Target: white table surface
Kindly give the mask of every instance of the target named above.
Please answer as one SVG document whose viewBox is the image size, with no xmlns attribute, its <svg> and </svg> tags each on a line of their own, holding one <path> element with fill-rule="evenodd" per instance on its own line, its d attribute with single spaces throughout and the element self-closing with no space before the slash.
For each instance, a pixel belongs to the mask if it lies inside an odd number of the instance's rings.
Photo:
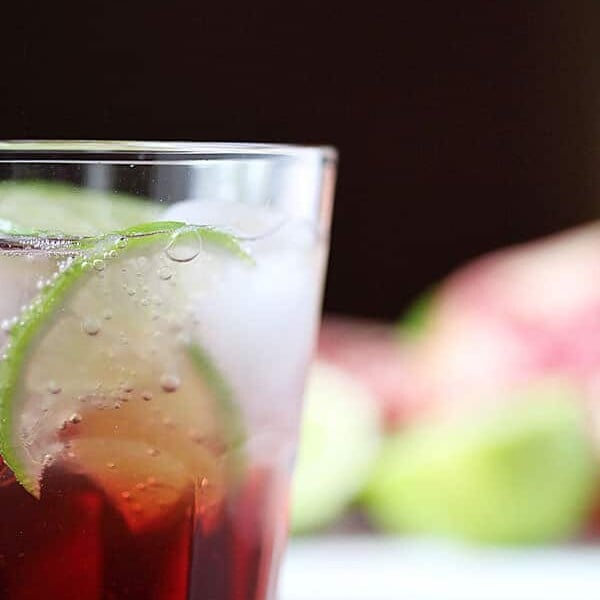
<svg viewBox="0 0 600 600">
<path fill-rule="evenodd" d="M 280 577 L 279 600 L 600 600 L 600 546 L 586 546 L 520 550 L 467 548 L 439 543 L 364 536 L 341 536 L 337 537 L 296 539 L 290 542 Z"/>
</svg>

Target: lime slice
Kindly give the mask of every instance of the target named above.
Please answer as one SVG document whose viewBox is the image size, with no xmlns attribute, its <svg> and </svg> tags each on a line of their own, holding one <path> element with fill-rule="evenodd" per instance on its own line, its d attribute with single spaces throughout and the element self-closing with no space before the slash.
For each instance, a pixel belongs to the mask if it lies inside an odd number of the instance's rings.
<svg viewBox="0 0 600 600">
<path fill-rule="evenodd" d="M 322 527 L 334 521 L 346 509 L 365 483 L 377 451 L 379 439 L 378 413 L 375 401 L 370 393 L 363 385 L 341 370 L 324 363 L 318 363 L 312 368 L 305 397 L 305 406 L 298 461 L 293 481 L 291 523 L 293 533 L 301 533 Z"/>
<path fill-rule="evenodd" d="M 6 357 L 0 366 L 0 452 L 22 485 L 36 497 L 43 493 L 43 469 L 53 464 L 92 478 L 118 506 L 132 528 L 144 527 L 157 519 L 187 491 L 200 493 L 206 506 L 217 505 L 235 472 L 241 427 L 233 408 L 228 388 L 208 356 L 193 341 L 194 328 L 179 283 L 186 275 L 186 264 L 178 259 L 200 242 L 204 250 L 194 259 L 214 268 L 215 260 L 247 257 L 233 238 L 215 230 L 169 222 L 145 225 L 84 242 L 81 255 L 63 265 L 55 280 L 32 302 L 10 334 Z"/>
<path fill-rule="evenodd" d="M 537 543 L 563 539 L 577 532 L 584 521 L 595 494 L 596 467 L 577 393 L 567 386 L 554 384 L 532 388 L 524 397 L 493 413 L 459 422 L 437 423 L 416 426 L 389 439 L 376 466 L 364 498 L 370 517 L 386 531 L 424 533 L 489 543 Z"/>
<path fill-rule="evenodd" d="M 29 235 L 41 232 L 57 234 L 64 236 L 92 236 L 133 226 L 139 223 L 149 222 L 158 218 L 159 208 L 156 204 L 131 195 L 89 190 L 65 183 L 38 181 L 2 181 L 0 185 L 0 232 L 12 234 Z"/>
</svg>

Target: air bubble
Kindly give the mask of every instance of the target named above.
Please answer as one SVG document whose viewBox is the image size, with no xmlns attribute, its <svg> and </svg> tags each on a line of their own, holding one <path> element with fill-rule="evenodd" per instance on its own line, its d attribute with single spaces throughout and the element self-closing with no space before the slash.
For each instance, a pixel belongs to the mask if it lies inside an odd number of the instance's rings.
<svg viewBox="0 0 600 600">
<path fill-rule="evenodd" d="M 100 330 L 100 323 L 94 318 L 89 317 L 85 318 L 82 324 L 82 327 L 85 333 L 91 336 L 94 336 L 98 334 Z"/>
<path fill-rule="evenodd" d="M 202 435 L 196 430 L 191 430 L 187 433 L 191 441 L 195 443 L 200 443 L 204 440 L 203 439 Z"/>
<path fill-rule="evenodd" d="M 135 289 L 130 287 L 130 288 L 127 289 L 127 294 L 130 296 L 134 296 L 136 294 L 136 290 Z"/>
<path fill-rule="evenodd" d="M 141 482 L 139 483 L 137 483 L 135 487 L 137 488 L 135 489 L 142 491 L 146 489 L 146 484 Z"/>
<path fill-rule="evenodd" d="M 104 270 L 106 266 L 105 261 L 101 259 L 97 259 L 93 260 L 92 265 L 95 270 L 99 272 L 104 271 Z"/>
<path fill-rule="evenodd" d="M 110 462 L 106 463 L 107 468 L 112 469 L 114 469 L 116 466 L 117 465 L 113 462 Z"/>
<path fill-rule="evenodd" d="M 112 311 L 110 309 L 106 309 L 103 313 L 103 317 L 105 320 L 109 320 L 112 319 L 113 315 Z"/>
<path fill-rule="evenodd" d="M 82 417 L 81 414 L 77 413 L 73 413 L 69 418 L 69 422 L 72 424 L 78 424 L 82 421 Z"/>
<path fill-rule="evenodd" d="M 130 500 L 132 496 L 130 492 L 128 491 L 125 491 L 121 492 L 121 497 L 125 500 Z"/>
<path fill-rule="evenodd" d="M 52 380 L 48 382 L 47 389 L 50 393 L 55 394 L 59 394 L 62 390 L 62 388 L 56 381 Z"/>
<path fill-rule="evenodd" d="M 107 252 L 107 257 L 113 259 L 117 257 L 117 253 L 114 249 Z"/>
<path fill-rule="evenodd" d="M 140 302 L 142 306 L 146 306 L 146 307 L 150 305 L 151 303 L 150 299 L 146 297 L 145 297 L 143 298 L 142 298 L 141 302 Z"/>
<path fill-rule="evenodd" d="M 152 400 L 153 396 L 151 392 L 149 391 L 143 391 L 141 395 L 143 399 L 143 400 L 148 401 Z"/>
<path fill-rule="evenodd" d="M 165 392 L 170 393 L 175 392 L 179 388 L 180 384 L 180 380 L 176 375 L 165 374 L 160 377 L 160 383 L 161 387 Z"/>
<path fill-rule="evenodd" d="M 180 319 L 176 318 L 170 318 L 168 323 L 169 327 L 169 330 L 174 333 L 177 333 L 182 331 L 184 327 L 183 323 Z"/>
<path fill-rule="evenodd" d="M 166 281 L 171 279 L 173 274 L 172 270 L 167 266 L 162 266 L 158 271 L 158 275 L 160 279 Z"/>
<path fill-rule="evenodd" d="M 126 248 L 127 244 L 128 243 L 126 238 L 121 238 L 116 242 L 116 246 L 121 249 Z"/>
<path fill-rule="evenodd" d="M 197 230 L 186 228 L 174 234 L 165 250 L 166 255 L 173 261 L 183 263 L 190 262 L 198 256 L 202 249 L 202 240 Z"/>
<path fill-rule="evenodd" d="M 42 462 L 44 468 L 48 468 L 53 462 L 54 460 L 53 456 L 49 454 L 45 454 Z"/>
<path fill-rule="evenodd" d="M 154 448 L 150 448 L 147 450 L 147 454 L 152 457 L 155 457 L 159 455 L 160 453 L 158 449 Z"/>
</svg>

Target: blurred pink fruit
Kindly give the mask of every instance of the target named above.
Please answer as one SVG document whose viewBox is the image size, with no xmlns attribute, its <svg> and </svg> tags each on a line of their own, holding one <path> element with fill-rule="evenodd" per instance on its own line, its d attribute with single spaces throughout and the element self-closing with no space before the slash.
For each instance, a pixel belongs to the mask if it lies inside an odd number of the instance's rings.
<svg viewBox="0 0 600 600">
<path fill-rule="evenodd" d="M 473 262 L 452 275 L 440 286 L 416 351 L 417 378 L 425 393 L 439 409 L 452 411 L 501 400 L 503 391 L 540 379 L 556 378 L 575 383 L 593 408 L 600 396 L 600 224 L 592 224 L 564 232 L 544 239 L 493 253 Z"/>
</svg>

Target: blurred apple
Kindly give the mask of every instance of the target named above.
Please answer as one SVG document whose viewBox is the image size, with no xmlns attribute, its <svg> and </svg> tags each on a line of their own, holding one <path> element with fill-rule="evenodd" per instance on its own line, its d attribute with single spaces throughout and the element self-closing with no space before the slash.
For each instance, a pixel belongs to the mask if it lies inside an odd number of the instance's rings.
<svg viewBox="0 0 600 600">
<path fill-rule="evenodd" d="M 587 434 L 595 445 L 596 457 L 600 455 L 600 223 L 593 223 L 523 245 L 497 251 L 472 262 L 447 278 L 431 297 L 425 310 L 419 307 L 419 330 L 413 346 L 413 385 L 408 391 L 415 393 L 415 399 L 427 398 L 432 420 L 443 421 L 448 418 L 464 418 L 520 400 L 515 391 L 541 379 L 559 378 L 573 388 L 572 401 L 583 410 Z M 524 455 L 520 458 L 525 464 L 529 457 Z"/>
<path fill-rule="evenodd" d="M 600 224 L 591 224 L 531 243 L 490 254 L 461 269 L 440 285 L 424 322 L 415 351 L 413 375 L 418 382 L 414 387 L 441 411 L 470 411 L 487 401 L 494 402 L 503 395 L 498 393 L 546 376 L 559 376 L 578 388 L 582 401 L 589 404 L 592 421 L 599 412 L 600 388 Z"/>
<path fill-rule="evenodd" d="M 331 523 L 342 514 L 363 487 L 370 473 L 378 448 L 380 437 L 379 411 L 372 395 L 364 385 L 349 374 L 320 360 L 312 367 L 305 397 L 305 406 L 298 459 L 294 476 L 292 490 L 291 528 L 295 534 L 323 527 Z"/>
<path fill-rule="evenodd" d="M 565 539 L 580 531 L 590 511 L 597 480 L 594 454 L 586 431 L 585 418 L 575 390 L 561 382 L 552 381 L 530 386 L 504 405 L 469 415 L 458 415 L 414 425 L 387 439 L 364 496 L 364 503 L 373 521 L 386 531 L 441 535 L 479 542 L 499 544 L 538 543 Z"/>
</svg>

